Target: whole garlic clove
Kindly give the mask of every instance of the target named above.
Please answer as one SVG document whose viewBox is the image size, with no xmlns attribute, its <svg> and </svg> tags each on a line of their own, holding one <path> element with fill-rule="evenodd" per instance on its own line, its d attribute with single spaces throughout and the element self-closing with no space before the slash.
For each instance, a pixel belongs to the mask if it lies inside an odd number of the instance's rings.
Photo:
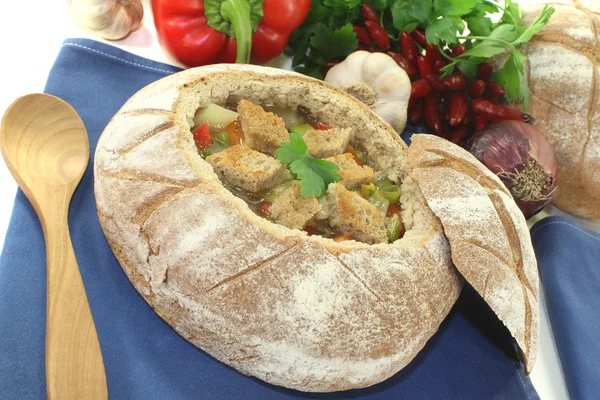
<svg viewBox="0 0 600 400">
<path fill-rule="evenodd" d="M 112 40 L 118 40 L 123 38 L 140 27 L 143 19 L 143 7 L 140 0 L 67 0 L 69 11 L 72 17 L 79 26 L 90 31 L 96 35 L 105 39 Z"/>
<path fill-rule="evenodd" d="M 405 71 L 388 55 L 381 53 L 371 53 L 364 51 L 356 51 L 348 56 L 344 61 L 336 65 L 329 70 L 325 78 L 326 82 L 346 91 L 367 105 L 378 115 L 387 122 L 400 134 L 404 129 L 407 119 L 407 109 L 411 91 L 411 82 Z"/>
</svg>

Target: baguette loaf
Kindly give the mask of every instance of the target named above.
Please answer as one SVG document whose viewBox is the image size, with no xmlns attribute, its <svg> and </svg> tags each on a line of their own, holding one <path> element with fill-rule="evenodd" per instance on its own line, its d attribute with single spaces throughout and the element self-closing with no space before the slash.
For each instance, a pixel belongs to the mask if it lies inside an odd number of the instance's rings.
<svg viewBox="0 0 600 400">
<path fill-rule="evenodd" d="M 133 285 L 162 318 L 187 339 L 217 359 L 242 372 L 276 385 L 300 390 L 326 392 L 365 387 L 383 381 L 407 365 L 439 327 L 459 295 L 463 280 L 452 264 L 448 243 L 439 220 L 428 206 L 413 173 L 407 149 L 394 130 L 359 101 L 321 81 L 287 71 L 247 65 L 216 65 L 187 70 L 157 81 L 131 97 L 111 121 L 100 138 L 94 159 L 95 189 L 99 219 L 110 246 Z M 401 208 L 406 235 L 395 243 L 370 245 L 352 240 L 339 242 L 275 224 L 254 214 L 245 202 L 224 188 L 210 164 L 200 158 L 189 130 L 196 110 L 211 103 L 224 104 L 230 96 L 287 107 L 306 106 L 318 120 L 342 128 L 354 128 L 354 140 L 367 152 L 376 169 L 384 172 L 392 180 L 402 182 Z M 524 326 L 513 329 L 514 309 L 505 314 L 498 313 L 518 340 L 530 331 Z M 528 232 L 517 229 L 499 239 L 514 245 L 529 240 Z M 535 339 L 520 343 L 531 363 L 535 354 Z M 493 291 L 484 296 L 488 301 L 503 300 L 508 292 Z M 516 310 L 533 319 L 538 314 L 518 304 Z M 498 264 L 492 253 L 472 261 Z M 502 264 L 496 282 L 509 279 Z M 497 218 L 497 209 L 489 209 L 485 217 Z M 481 279 L 475 267 L 467 279 Z M 469 263 L 468 256 L 455 257 L 456 262 Z M 530 260 L 529 248 L 524 248 L 522 258 Z M 473 221 L 466 219 L 462 229 L 468 230 Z M 481 268 L 480 273 L 490 277 L 490 268 Z M 510 194 L 502 198 L 511 207 Z"/>
</svg>

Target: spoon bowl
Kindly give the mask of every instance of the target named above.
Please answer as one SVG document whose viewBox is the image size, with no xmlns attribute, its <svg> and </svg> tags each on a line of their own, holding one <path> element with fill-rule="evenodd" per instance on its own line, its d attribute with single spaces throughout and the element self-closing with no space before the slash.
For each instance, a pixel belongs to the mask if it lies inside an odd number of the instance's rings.
<svg viewBox="0 0 600 400">
<path fill-rule="evenodd" d="M 76 111 L 67 103 L 59 98 L 44 94 L 31 94 L 19 98 L 7 109 L 0 127 L 0 149 L 10 171 L 36 211 L 44 232 L 47 262 L 46 375 L 48 399 L 107 399 L 107 391 L 105 371 L 97 335 L 83 283 L 72 246 L 68 225 L 68 211 L 71 198 L 87 167 L 90 150 L 86 128 Z"/>
<path fill-rule="evenodd" d="M 17 99 L 9 108 L 4 117 L 0 134 L 2 154 L 13 175 L 31 190 L 41 183 L 48 185 L 66 185 L 74 189 L 86 169 L 89 156 L 89 144 L 85 126 L 76 112 L 69 104 L 54 96 L 38 94 L 31 94 Z M 22 156 L 26 153 L 30 156 L 35 153 L 36 157 Z"/>
</svg>

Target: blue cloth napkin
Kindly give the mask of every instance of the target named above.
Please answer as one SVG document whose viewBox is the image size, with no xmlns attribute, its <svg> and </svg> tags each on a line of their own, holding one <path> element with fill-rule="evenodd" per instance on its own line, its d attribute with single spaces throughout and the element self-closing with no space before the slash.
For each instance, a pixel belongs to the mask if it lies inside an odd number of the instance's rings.
<svg viewBox="0 0 600 400">
<path fill-rule="evenodd" d="M 437 333 L 409 366 L 385 382 L 366 389 L 326 394 L 303 393 L 270 385 L 243 375 L 215 360 L 183 339 L 151 309 L 128 281 L 107 244 L 97 219 L 93 190 L 92 163 L 90 159 L 90 165 L 72 200 L 69 219 L 73 243 L 99 336 L 107 374 L 110 399 L 337 399 L 341 398 L 372 399 L 538 399 L 537 394 L 515 357 L 511 337 L 489 308 L 470 287 L 466 286 L 456 305 Z M 44 356 L 45 324 L 45 256 L 42 232 L 35 213 L 20 191 L 16 198 L 12 217 L 0 262 L 0 399 L 39 399 L 45 397 Z M 108 121 L 127 99 L 146 84 L 177 71 L 174 67 L 154 62 L 92 40 L 72 39 L 66 41 L 49 75 L 46 92 L 64 98 L 79 112 L 89 132 L 92 156 L 99 137 Z"/>
<path fill-rule="evenodd" d="M 537 222 L 531 229 L 532 239 L 538 262 L 549 314 L 569 393 L 573 400 L 584 399 L 596 399 L 600 397 L 600 234 L 583 228 L 567 217 L 549 217 Z"/>
</svg>

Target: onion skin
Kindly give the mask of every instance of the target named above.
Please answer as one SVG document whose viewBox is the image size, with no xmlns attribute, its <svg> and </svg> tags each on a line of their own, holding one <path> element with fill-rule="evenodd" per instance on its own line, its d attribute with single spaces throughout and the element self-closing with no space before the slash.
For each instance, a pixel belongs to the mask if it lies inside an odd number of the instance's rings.
<svg viewBox="0 0 600 400">
<path fill-rule="evenodd" d="M 492 123 L 472 137 L 467 146 L 468 150 L 492 172 L 498 176 L 510 191 L 515 201 L 527 220 L 538 212 L 551 202 L 556 190 L 558 179 L 556 158 L 552 147 L 544 135 L 531 125 L 520 121 L 502 121 Z"/>
</svg>

